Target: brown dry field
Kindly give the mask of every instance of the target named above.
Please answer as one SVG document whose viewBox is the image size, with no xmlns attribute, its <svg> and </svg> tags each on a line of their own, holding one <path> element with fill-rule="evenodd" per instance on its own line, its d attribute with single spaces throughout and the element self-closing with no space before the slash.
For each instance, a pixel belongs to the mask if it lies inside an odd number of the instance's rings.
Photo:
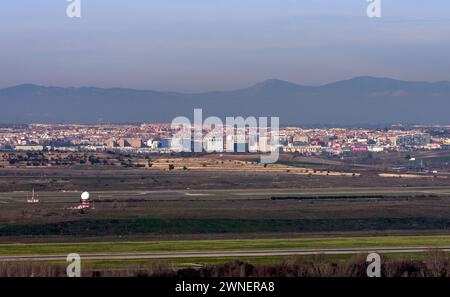
<svg viewBox="0 0 450 297">
<path fill-rule="evenodd" d="M 265 165 L 257 163 L 259 156 L 246 154 L 226 155 L 222 154 L 186 157 L 165 155 L 145 157 L 139 156 L 113 156 L 102 153 L 91 154 L 83 153 L 44 153 L 45 157 L 51 160 L 82 159 L 92 155 L 108 165 L 95 165 L 27 166 L 25 162 L 10 166 L 4 162 L 0 166 L 0 192 L 21 191 L 29 191 L 34 188 L 39 191 L 78 191 L 89 189 L 101 191 L 194 189 L 237 189 L 260 188 L 316 188 L 339 187 L 374 187 L 387 186 L 398 187 L 421 186 L 443 186 L 450 185 L 450 169 L 440 170 L 438 175 L 405 169 L 400 171 L 393 168 L 407 165 L 403 154 L 383 154 L 370 159 L 359 157 L 349 157 L 345 159 L 320 157 L 306 157 L 289 154 L 282 154 L 278 163 Z M 120 160 L 127 159 L 128 168 L 115 164 Z M 423 159 L 435 158 L 437 153 L 428 153 L 423 155 Z M 450 151 L 438 158 L 450 158 Z M 381 174 L 392 174 L 392 177 L 382 177 Z M 169 165 L 173 165 L 173 170 L 169 170 Z"/>
</svg>

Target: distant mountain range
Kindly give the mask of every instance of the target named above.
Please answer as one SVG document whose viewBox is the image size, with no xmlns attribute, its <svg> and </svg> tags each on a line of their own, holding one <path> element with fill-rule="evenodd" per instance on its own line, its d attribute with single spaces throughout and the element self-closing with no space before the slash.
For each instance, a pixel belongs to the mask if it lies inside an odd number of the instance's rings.
<svg viewBox="0 0 450 297">
<path fill-rule="evenodd" d="M 232 116 L 279 116 L 282 124 L 337 124 L 341 125 L 362 124 L 397 123 L 450 124 L 450 82 L 410 82 L 386 78 L 366 77 L 358 77 L 353 79 L 340 81 L 320 86 L 305 86 L 274 79 L 264 81 L 247 88 L 231 91 L 222 91 L 192 94 L 169 92 L 148 91 L 119 88 L 100 88 L 90 87 L 72 88 L 48 87 L 26 84 L 8 88 L 0 89 L 0 123 L 109 123 L 170 122 L 175 116 L 186 116 L 192 119 L 194 108 L 202 108 L 205 116 L 213 115 L 221 117 Z"/>
</svg>

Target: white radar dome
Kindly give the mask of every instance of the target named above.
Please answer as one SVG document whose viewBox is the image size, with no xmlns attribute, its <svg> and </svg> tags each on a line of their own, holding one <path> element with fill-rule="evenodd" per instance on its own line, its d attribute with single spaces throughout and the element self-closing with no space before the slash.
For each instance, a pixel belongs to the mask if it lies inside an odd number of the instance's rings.
<svg viewBox="0 0 450 297">
<path fill-rule="evenodd" d="M 84 200 L 89 200 L 90 196 L 91 195 L 87 192 L 83 192 L 81 195 L 81 199 Z"/>
</svg>

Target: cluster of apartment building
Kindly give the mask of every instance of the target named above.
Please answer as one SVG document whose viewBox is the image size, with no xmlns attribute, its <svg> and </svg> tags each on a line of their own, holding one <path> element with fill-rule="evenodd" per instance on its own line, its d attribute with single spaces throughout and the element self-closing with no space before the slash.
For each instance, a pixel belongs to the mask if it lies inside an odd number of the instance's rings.
<svg viewBox="0 0 450 297">
<path fill-rule="evenodd" d="M 288 152 L 309 153 L 315 153 L 326 152 L 332 154 L 341 154 L 345 152 L 377 152 L 402 151 L 422 149 L 439 149 L 446 148 L 450 142 L 450 138 L 432 138 L 430 134 L 419 130 L 381 130 L 359 129 L 350 128 L 346 129 L 339 128 L 325 129 L 313 129 L 305 130 L 297 128 L 286 128 L 280 137 L 283 150 Z"/>
<path fill-rule="evenodd" d="M 0 127 L 0 150 L 11 150 L 35 151 L 44 150 L 90 151 L 107 150 L 166 153 L 180 150 L 180 147 L 185 149 L 196 145 L 192 139 L 174 139 L 174 134 L 179 132 L 171 128 L 169 124 L 113 125 L 39 125 L 35 124 L 17 127 Z M 327 128 L 305 129 L 297 127 L 285 127 L 279 129 L 276 141 L 271 140 L 270 135 L 263 137 L 248 132 L 252 129 L 241 135 L 232 135 L 231 143 L 233 151 L 243 152 L 256 150 L 253 146 L 268 143 L 271 148 L 286 152 L 309 154 L 329 153 L 338 155 L 347 152 L 374 152 L 428 149 L 448 149 L 450 145 L 450 137 L 442 136 L 433 136 L 426 128 L 416 129 L 372 129 L 350 128 Z M 230 151 L 230 135 L 223 135 L 209 131 L 202 131 L 203 149 L 208 152 Z"/>
</svg>

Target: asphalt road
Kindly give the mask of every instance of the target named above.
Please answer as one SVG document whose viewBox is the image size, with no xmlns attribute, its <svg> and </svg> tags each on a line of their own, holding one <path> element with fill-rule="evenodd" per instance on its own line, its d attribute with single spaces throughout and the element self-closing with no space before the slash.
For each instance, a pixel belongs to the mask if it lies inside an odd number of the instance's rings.
<svg viewBox="0 0 450 297">
<path fill-rule="evenodd" d="M 161 253 L 112 253 L 90 254 L 80 254 L 82 260 L 127 260 L 150 259 L 190 258 L 239 257 L 274 256 L 314 255 L 321 254 L 329 255 L 350 254 L 367 254 L 375 252 L 378 253 L 409 253 L 426 252 L 432 248 L 427 247 L 384 247 L 380 248 L 356 248 L 334 249 L 310 249 L 288 250 L 283 250 L 231 251 L 196 252 L 183 252 Z M 26 255 L 24 256 L 0 256 L 0 262 L 13 261 L 51 261 L 66 260 L 67 255 Z M 443 247 L 437 247 L 441 251 L 450 252 L 450 245 Z"/>
</svg>

